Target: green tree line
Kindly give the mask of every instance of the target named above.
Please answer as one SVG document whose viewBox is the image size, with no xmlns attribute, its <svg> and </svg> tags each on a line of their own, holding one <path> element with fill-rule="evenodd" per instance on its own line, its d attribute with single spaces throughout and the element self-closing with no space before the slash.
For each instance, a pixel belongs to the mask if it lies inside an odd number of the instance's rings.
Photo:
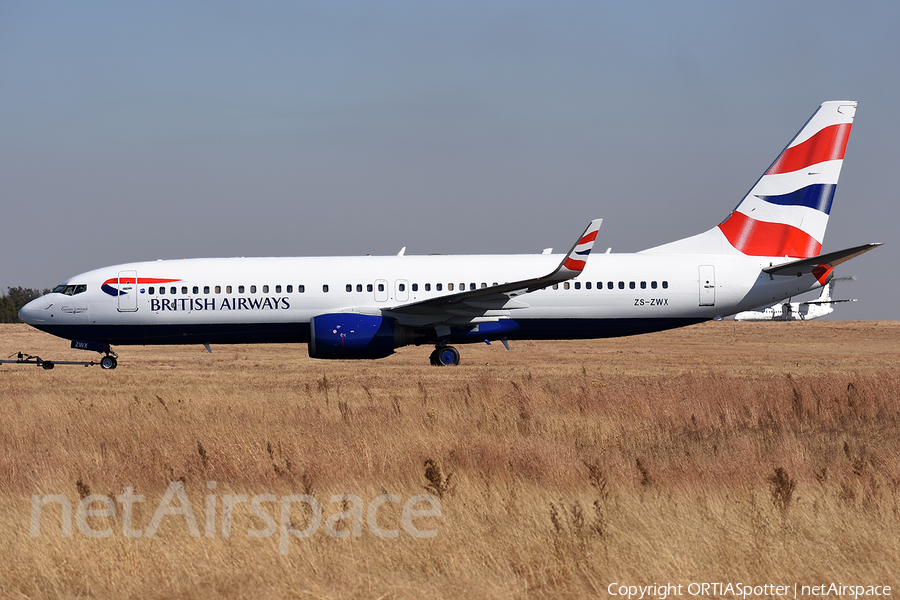
<svg viewBox="0 0 900 600">
<path fill-rule="evenodd" d="M 50 289 L 41 290 L 19 287 L 9 287 L 6 295 L 0 296 L 0 323 L 18 323 L 22 322 L 18 317 L 18 312 L 20 308 L 32 300 L 50 292 Z"/>
</svg>

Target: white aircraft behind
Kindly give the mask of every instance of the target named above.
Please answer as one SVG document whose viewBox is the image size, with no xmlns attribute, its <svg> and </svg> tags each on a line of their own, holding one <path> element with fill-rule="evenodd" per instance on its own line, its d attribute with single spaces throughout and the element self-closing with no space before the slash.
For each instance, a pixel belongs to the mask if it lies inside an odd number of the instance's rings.
<svg viewBox="0 0 900 600">
<path fill-rule="evenodd" d="M 733 319 L 737 321 L 802 321 L 816 319 L 832 313 L 834 309 L 834 304 L 841 302 L 853 302 L 857 299 L 848 299 L 836 300 L 832 299 L 836 278 L 833 278 L 827 285 L 822 287 L 822 294 L 815 300 L 800 302 L 790 302 L 778 303 L 761 310 L 738 312 Z"/>
<path fill-rule="evenodd" d="M 329 359 L 380 359 L 407 345 L 433 345 L 432 365 L 458 365 L 460 354 L 452 344 L 499 341 L 530 339 L 590 339 L 640 334 L 689 325 L 746 311 L 827 285 L 834 267 L 879 245 L 874 243 L 820 255 L 821 247 L 857 103 L 836 101 L 823 103 L 724 221 L 704 233 L 632 254 L 591 254 L 601 220 L 592 221 L 566 254 L 418 256 L 292 258 L 230 258 L 153 261 L 115 265 L 74 276 L 20 310 L 21 319 L 39 329 L 72 341 L 73 347 L 103 352 L 102 368 L 116 367 L 113 345 L 188 344 L 307 343 L 310 357 Z"/>
</svg>

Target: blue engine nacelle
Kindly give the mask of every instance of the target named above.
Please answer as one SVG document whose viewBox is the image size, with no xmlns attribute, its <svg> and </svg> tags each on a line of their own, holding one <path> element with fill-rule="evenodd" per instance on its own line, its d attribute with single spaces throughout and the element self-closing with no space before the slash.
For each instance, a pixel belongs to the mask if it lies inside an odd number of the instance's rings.
<svg viewBox="0 0 900 600">
<path fill-rule="evenodd" d="M 372 359 L 385 357 L 394 353 L 395 345 L 394 325 L 392 320 L 379 316 L 350 313 L 334 313 L 315 316 L 310 321 L 310 340 L 308 346 L 309 356 L 313 358 L 326 359 Z"/>
</svg>

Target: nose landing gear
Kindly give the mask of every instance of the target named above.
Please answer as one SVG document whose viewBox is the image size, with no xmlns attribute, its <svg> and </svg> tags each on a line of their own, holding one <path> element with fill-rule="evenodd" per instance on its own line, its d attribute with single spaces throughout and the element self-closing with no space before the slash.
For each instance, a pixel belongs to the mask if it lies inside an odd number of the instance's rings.
<svg viewBox="0 0 900 600">
<path fill-rule="evenodd" d="M 117 368 L 117 354 L 113 352 L 109 344 L 105 343 L 93 342 L 74 340 L 71 345 L 72 348 L 84 350 L 95 351 L 105 355 L 98 361 L 100 362 L 91 364 L 99 364 L 103 370 L 111 370 Z"/>
</svg>

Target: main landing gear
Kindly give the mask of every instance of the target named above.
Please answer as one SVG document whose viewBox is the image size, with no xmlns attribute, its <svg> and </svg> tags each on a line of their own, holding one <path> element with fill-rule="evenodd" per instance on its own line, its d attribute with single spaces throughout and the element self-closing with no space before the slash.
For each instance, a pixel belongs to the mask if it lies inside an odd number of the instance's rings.
<svg viewBox="0 0 900 600">
<path fill-rule="evenodd" d="M 102 357 L 99 363 L 102 369 L 107 370 L 115 369 L 117 366 L 117 359 L 116 355 L 112 354 L 108 354 Z"/>
<path fill-rule="evenodd" d="M 432 353 L 430 357 L 430 363 L 434 366 L 455 366 L 459 364 L 460 358 L 460 353 L 455 347 L 446 345 L 439 345 Z"/>
</svg>

